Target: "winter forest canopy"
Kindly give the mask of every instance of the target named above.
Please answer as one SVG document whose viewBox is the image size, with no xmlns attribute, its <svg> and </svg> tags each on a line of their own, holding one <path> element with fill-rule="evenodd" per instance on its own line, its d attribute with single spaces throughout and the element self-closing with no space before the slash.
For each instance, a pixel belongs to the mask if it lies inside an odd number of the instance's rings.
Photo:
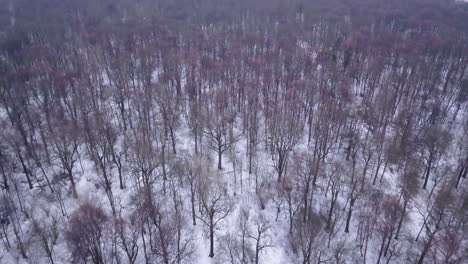
<svg viewBox="0 0 468 264">
<path fill-rule="evenodd" d="M 0 263 L 162 264 L 261 264 L 428 263 L 457 264 L 468 263 L 468 26 L 468 4 L 450 0 L 0 0 Z"/>
</svg>

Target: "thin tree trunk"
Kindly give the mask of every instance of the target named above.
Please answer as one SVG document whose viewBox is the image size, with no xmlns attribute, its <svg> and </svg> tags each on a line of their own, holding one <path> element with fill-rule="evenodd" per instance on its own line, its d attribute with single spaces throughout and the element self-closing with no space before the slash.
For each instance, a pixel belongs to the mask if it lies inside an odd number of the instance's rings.
<svg viewBox="0 0 468 264">
<path fill-rule="evenodd" d="M 6 173 L 2 164 L 0 164 L 0 169 L 2 174 L 3 180 L 3 187 L 8 193 L 9 187 L 7 178 Z M 0 155 L 1 157 L 1 153 Z"/>
<path fill-rule="evenodd" d="M 17 154 L 20 160 L 20 162 L 22 166 L 23 171 L 27 179 L 29 187 L 29 189 L 33 189 L 33 187 L 31 179 L 29 170 L 26 165 L 24 160 L 20 152 L 21 151 L 17 151 Z"/>
<path fill-rule="evenodd" d="M 428 164 L 426 169 L 425 178 L 423 186 L 423 189 L 427 189 L 426 188 L 428 181 L 431 169 L 432 163 L 432 153 L 429 158 Z"/>
<path fill-rule="evenodd" d="M 400 218 L 397 229 L 395 237 L 395 240 L 398 240 L 398 238 L 402 225 L 404 217 L 405 217 L 407 205 L 409 200 L 405 199 L 403 208 L 401 217 Z"/>
<path fill-rule="evenodd" d="M 222 150 L 220 145 L 217 152 L 218 152 L 218 170 L 222 170 Z"/>
<path fill-rule="evenodd" d="M 148 264 L 149 264 L 149 260 L 147 250 L 145 238 L 144 234 L 145 232 L 144 227 L 142 227 L 141 235 L 143 244 L 143 250 L 145 258 L 145 263 Z"/>
<path fill-rule="evenodd" d="M 259 262 L 259 256 L 260 250 L 259 246 L 260 242 L 260 233 L 259 236 L 256 242 L 255 258 L 255 264 L 258 264 Z"/>
<path fill-rule="evenodd" d="M 171 141 L 172 145 L 173 153 L 174 154 L 178 153 L 176 151 L 176 144 L 173 128 L 172 126 L 169 126 L 170 132 Z"/>
<path fill-rule="evenodd" d="M 308 201 L 308 197 L 310 186 L 310 182 L 308 179 L 305 184 L 304 197 L 303 199 L 304 205 L 303 220 L 304 224 L 307 220 L 308 214 L 308 206 L 309 208 Z"/>
<path fill-rule="evenodd" d="M 193 182 L 190 183 L 191 187 L 191 204 L 192 216 L 192 220 L 194 227 L 196 224 L 196 220 L 195 203 L 195 193 L 194 189 Z"/>
<path fill-rule="evenodd" d="M 166 194 L 166 184 L 167 176 L 166 172 L 165 155 L 165 142 L 162 146 L 161 154 L 162 162 L 163 181 L 163 193 Z"/>
<path fill-rule="evenodd" d="M 434 239 L 434 234 L 431 234 L 430 238 L 429 239 L 425 245 L 421 254 L 418 260 L 418 264 L 424 264 L 424 260 L 427 253 L 432 243 L 433 237 Z"/>
<path fill-rule="evenodd" d="M 378 177 L 378 175 L 382 162 L 381 158 L 380 160 L 380 154 L 377 160 L 377 167 L 375 172 L 373 181 L 372 185 L 375 185 L 376 181 Z"/>
<path fill-rule="evenodd" d="M 72 170 L 68 170 L 68 176 L 70 180 L 72 187 L 72 192 L 75 199 L 78 197 L 77 194 L 75 181 L 73 175 Z"/>
<path fill-rule="evenodd" d="M 382 240 L 382 242 L 379 252 L 377 263 L 378 264 L 380 263 L 382 255 L 385 245 L 386 236 L 384 236 Z"/>
<path fill-rule="evenodd" d="M 213 221 L 214 220 L 210 219 L 210 225 L 209 229 L 210 229 L 209 231 L 210 235 L 210 252 L 209 257 L 212 258 L 214 257 L 214 230 Z"/>
<path fill-rule="evenodd" d="M 195 149 L 195 155 L 198 155 L 198 131 L 197 133 L 198 129 L 196 127 L 194 130 L 194 139 L 195 147 L 194 145 Z"/>
<path fill-rule="evenodd" d="M 393 228 L 392 231 L 391 231 L 389 236 L 388 237 L 387 243 L 384 254 L 384 257 L 386 257 L 389 249 L 393 234 Z"/>
<path fill-rule="evenodd" d="M 332 197 L 331 204 L 328 216 L 327 222 L 326 229 L 329 230 L 331 222 L 331 218 L 332 218 L 333 211 L 335 204 L 336 201 L 335 194 L 332 194 Z"/>
<path fill-rule="evenodd" d="M 125 188 L 123 182 L 122 168 L 119 164 L 119 166 L 116 167 L 118 167 L 119 183 L 120 187 L 119 185 L 120 189 L 124 190 L 123 189 Z"/>
<path fill-rule="evenodd" d="M 458 176 L 455 188 L 458 188 L 461 181 L 461 177 L 466 178 L 466 176 L 468 172 L 468 156 L 463 164 L 462 163 L 461 169 Z"/>
<path fill-rule="evenodd" d="M 351 218 L 354 205 L 355 201 L 356 198 L 352 198 L 350 202 L 350 206 L 348 212 L 346 224 L 345 231 L 345 233 L 349 233 L 350 220 Z"/>
</svg>

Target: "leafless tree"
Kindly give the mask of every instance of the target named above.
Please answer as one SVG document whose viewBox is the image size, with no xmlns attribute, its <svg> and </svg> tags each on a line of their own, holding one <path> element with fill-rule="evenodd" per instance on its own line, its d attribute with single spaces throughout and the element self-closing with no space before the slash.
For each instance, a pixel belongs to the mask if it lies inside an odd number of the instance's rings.
<svg viewBox="0 0 468 264">
<path fill-rule="evenodd" d="M 256 223 L 252 226 L 254 230 L 247 236 L 254 241 L 255 247 L 255 254 L 254 263 L 257 264 L 259 263 L 260 253 L 265 249 L 273 246 L 273 244 L 270 233 L 271 225 L 263 214 L 259 214 L 254 221 Z"/>
<path fill-rule="evenodd" d="M 199 192 L 198 196 L 202 211 L 202 215 L 197 216 L 203 223 L 207 230 L 210 241 L 210 250 L 209 257 L 214 257 L 214 248 L 215 232 L 221 222 L 228 216 L 232 209 L 232 201 L 219 175 L 212 175 L 218 178 L 210 177 L 200 179 L 199 184 Z"/>
<path fill-rule="evenodd" d="M 205 125 L 203 131 L 207 141 L 206 146 L 216 152 L 218 156 L 218 170 L 222 170 L 222 156 L 224 152 L 230 149 L 231 145 L 240 139 L 241 134 L 235 134 L 232 130 L 232 125 L 235 121 L 235 114 L 229 108 L 229 98 L 225 91 L 221 90 L 214 93 L 212 101 L 212 105 L 204 114 Z"/>
<path fill-rule="evenodd" d="M 97 264 L 103 264 L 108 262 L 108 250 L 106 234 L 108 231 L 106 226 L 109 220 L 108 217 L 102 208 L 93 205 L 89 202 L 85 202 L 76 210 L 72 214 L 69 221 L 69 225 L 65 233 L 65 240 L 66 240 L 71 253 L 71 257 L 74 262 L 83 263 L 91 262 Z"/>
<path fill-rule="evenodd" d="M 431 171 L 440 158 L 444 153 L 449 145 L 450 144 L 451 136 L 448 132 L 440 128 L 436 127 L 429 127 L 425 132 L 421 141 L 422 147 L 422 155 L 425 161 L 426 168 L 424 174 L 424 180 L 423 189 L 427 189 L 426 188 L 429 178 Z"/>
<path fill-rule="evenodd" d="M 72 122 L 68 122 L 64 120 L 59 120 L 59 124 L 53 134 L 53 152 L 56 157 L 60 160 L 61 167 L 63 171 L 67 176 L 70 181 L 71 185 L 72 192 L 74 197 L 77 198 L 75 178 L 73 174 L 73 170 L 78 160 L 79 132 L 79 128 Z"/>
<path fill-rule="evenodd" d="M 290 153 L 302 137 L 303 127 L 303 123 L 301 119 L 293 112 L 289 112 L 286 110 L 282 110 L 285 112 L 277 112 L 275 117 L 271 120 L 270 129 L 271 141 L 271 145 L 272 149 L 276 154 L 274 158 L 275 164 L 275 168 L 278 174 L 278 181 L 281 181 L 283 175 L 289 158 Z"/>
<path fill-rule="evenodd" d="M 295 222 L 297 226 L 293 234 L 290 238 L 290 242 L 294 253 L 299 254 L 300 263 L 304 264 L 308 264 L 313 263 L 316 257 L 321 239 L 325 239 L 321 236 L 324 234 L 323 229 L 323 223 L 321 218 L 317 214 L 311 213 L 307 221 L 300 220 Z"/>
<path fill-rule="evenodd" d="M 56 246 L 59 235 L 59 223 L 60 219 L 56 216 L 52 216 L 50 222 L 42 222 L 39 220 L 33 218 L 32 221 L 33 232 L 37 237 L 42 248 L 45 252 L 51 264 L 54 264 L 54 247 Z"/>
</svg>

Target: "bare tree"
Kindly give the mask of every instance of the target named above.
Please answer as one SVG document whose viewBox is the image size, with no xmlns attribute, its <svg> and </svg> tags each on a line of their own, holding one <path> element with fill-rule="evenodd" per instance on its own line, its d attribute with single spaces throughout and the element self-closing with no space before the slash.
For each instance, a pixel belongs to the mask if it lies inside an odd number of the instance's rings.
<svg viewBox="0 0 468 264">
<path fill-rule="evenodd" d="M 277 184 L 277 190 L 285 204 L 289 225 L 289 233 L 291 234 L 293 233 L 294 223 L 302 205 L 303 200 L 300 194 L 297 190 L 299 183 L 295 178 L 289 177 L 283 180 L 282 182 Z"/>
<path fill-rule="evenodd" d="M 218 170 L 222 170 L 222 156 L 224 152 L 230 149 L 231 145 L 240 139 L 241 134 L 235 134 L 232 130 L 232 126 L 235 121 L 236 114 L 229 109 L 229 98 L 225 91 L 221 90 L 215 92 L 212 99 L 211 107 L 204 112 L 204 121 L 205 125 L 203 129 L 203 132 L 207 139 L 206 146 L 216 152 L 218 156 Z"/>
<path fill-rule="evenodd" d="M 163 126 L 165 139 L 170 137 L 172 148 L 173 154 L 176 154 L 176 144 L 175 131 L 179 124 L 180 115 L 181 111 L 181 107 L 179 103 L 179 98 L 175 92 L 170 86 L 166 84 L 162 84 L 159 88 L 159 93 L 157 97 L 157 100 L 159 107 L 160 112 L 163 119 Z M 162 76 L 161 79 L 166 79 L 167 77 Z"/>
<path fill-rule="evenodd" d="M 194 250 L 193 242 L 191 236 L 192 236 L 185 227 L 183 220 L 182 215 L 176 211 L 169 210 L 171 208 L 158 207 L 149 210 L 156 211 L 151 213 L 151 220 L 154 228 L 150 229 L 152 233 L 152 241 L 150 238 L 151 252 L 155 257 L 155 261 L 167 264 L 177 263 L 177 264 L 189 262 Z"/>
<path fill-rule="evenodd" d="M 305 264 L 309 264 L 313 263 L 316 258 L 316 254 L 317 254 L 322 235 L 324 234 L 323 229 L 323 223 L 320 217 L 317 214 L 312 213 L 311 212 L 307 222 L 302 220 L 296 221 L 296 227 L 294 233 L 290 237 L 290 241 L 293 252 L 300 256 L 300 263 Z"/>
<path fill-rule="evenodd" d="M 210 250 L 209 257 L 214 257 L 214 246 L 215 232 L 219 225 L 229 214 L 232 209 L 232 201 L 218 174 L 218 178 L 208 177 L 200 179 L 199 193 L 198 196 L 202 211 L 202 215 L 197 216 L 203 223 L 207 230 L 210 241 Z"/>
<path fill-rule="evenodd" d="M 239 216 L 238 218 L 239 228 L 238 232 L 229 233 L 221 237 L 219 243 L 220 243 L 221 259 L 222 261 L 231 263 L 232 264 L 249 264 L 253 262 L 254 258 L 254 251 L 252 250 L 252 246 L 249 240 L 250 230 L 249 231 L 250 212 L 248 208 L 241 206 Z"/>
<path fill-rule="evenodd" d="M 395 239 L 397 240 L 399 236 L 403 223 L 405 216 L 406 216 L 408 207 L 413 198 L 417 195 L 418 191 L 417 187 L 418 181 L 418 166 L 414 159 L 409 159 L 406 163 L 404 173 L 400 178 L 401 184 L 401 192 L 400 197 L 403 201 L 403 206 L 401 209 L 401 216 L 399 220 L 397 229 L 395 233 Z"/>
<path fill-rule="evenodd" d="M 302 136 L 303 128 L 303 124 L 302 120 L 297 117 L 295 113 L 285 110 L 281 113 L 278 112 L 275 117 L 271 121 L 270 127 L 271 141 L 271 146 L 276 155 L 274 159 L 275 163 L 274 164 L 276 170 L 278 174 L 278 181 L 281 181 L 283 175 L 288 161 L 289 156 L 288 156 L 295 146 L 298 143 Z"/>
<path fill-rule="evenodd" d="M 448 131 L 446 131 L 438 127 L 432 126 L 427 129 L 423 135 L 421 140 L 422 150 L 422 156 L 425 161 L 426 168 L 424 172 L 424 180 L 423 189 L 427 189 L 426 188 L 429 178 L 431 171 L 438 162 L 440 158 L 445 152 L 451 141 L 451 136 Z"/>
<path fill-rule="evenodd" d="M 50 221 L 46 222 L 33 218 L 32 221 L 33 232 L 37 237 L 42 248 L 45 252 L 51 264 L 54 264 L 54 247 L 56 246 L 59 235 L 59 219 L 55 215 L 50 217 Z"/>
<path fill-rule="evenodd" d="M 329 190 L 331 195 L 330 200 L 330 207 L 328 211 L 328 213 L 325 230 L 330 230 L 331 233 L 332 231 L 333 219 L 333 215 L 335 211 L 335 207 L 337 203 L 338 196 L 340 193 L 343 187 L 343 169 L 338 163 L 337 166 L 335 170 L 330 173 L 327 187 L 327 191 Z"/>
<path fill-rule="evenodd" d="M 138 219 L 138 215 L 133 212 L 129 217 L 127 222 L 121 215 L 121 210 L 119 217 L 115 223 L 115 228 L 120 240 L 119 246 L 123 249 L 128 260 L 128 263 L 133 264 L 135 263 L 138 256 L 139 250 L 139 239 L 141 235 L 141 230 L 139 226 Z"/>
<path fill-rule="evenodd" d="M 53 152 L 56 157 L 60 160 L 61 167 L 63 171 L 67 176 L 70 181 L 73 195 L 77 199 L 76 186 L 75 179 L 73 174 L 73 170 L 78 160 L 79 129 L 73 122 L 67 121 L 63 119 L 56 121 L 60 123 L 57 127 L 52 136 L 53 140 Z"/>
<path fill-rule="evenodd" d="M 0 145 L 0 170 L 2 181 L 1 185 L 0 183 L 0 188 L 5 189 L 3 190 L 9 191 L 10 187 L 8 181 L 8 173 L 11 169 L 11 166 L 8 165 L 11 164 L 11 163 L 9 155 L 6 153 L 8 152 L 6 146 L 2 145 Z"/>
<path fill-rule="evenodd" d="M 382 204 L 382 209 L 379 222 L 377 224 L 377 230 L 381 237 L 381 243 L 379 251 L 377 263 L 380 263 L 382 256 L 385 257 L 387 256 L 390 245 L 392 241 L 393 235 L 396 232 L 398 220 L 400 218 L 399 214 L 401 210 L 397 197 L 387 195 L 383 197 Z"/>
<path fill-rule="evenodd" d="M 109 220 L 102 208 L 94 206 L 90 202 L 86 202 L 71 214 L 68 228 L 65 232 L 65 239 L 70 250 L 73 261 L 80 263 L 86 263 L 90 261 L 95 264 L 102 264 L 107 263 L 108 259 L 106 231 L 106 226 Z"/>
<path fill-rule="evenodd" d="M 254 263 L 257 264 L 259 263 L 260 255 L 261 252 L 265 249 L 273 246 L 271 238 L 270 233 L 271 226 L 266 218 L 263 214 L 261 214 L 253 221 L 255 222 L 254 226 L 254 230 L 247 236 L 254 241 L 255 249 L 255 254 Z"/>
</svg>

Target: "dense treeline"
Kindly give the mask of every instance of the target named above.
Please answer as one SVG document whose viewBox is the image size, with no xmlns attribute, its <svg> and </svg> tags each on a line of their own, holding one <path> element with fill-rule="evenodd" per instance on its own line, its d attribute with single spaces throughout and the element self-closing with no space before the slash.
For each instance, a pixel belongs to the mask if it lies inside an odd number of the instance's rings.
<svg viewBox="0 0 468 264">
<path fill-rule="evenodd" d="M 0 219 L 0 263 L 199 263 L 198 255 L 207 255 L 217 263 L 264 263 L 276 257 L 273 252 L 282 252 L 282 263 L 465 263 L 468 259 L 468 191 L 468 5 L 460 2 L 428 0 L 253 0 L 79 0 L 2 0 L 0 10 Z M 199 232 L 204 231 L 209 253 L 200 248 Z"/>
</svg>

